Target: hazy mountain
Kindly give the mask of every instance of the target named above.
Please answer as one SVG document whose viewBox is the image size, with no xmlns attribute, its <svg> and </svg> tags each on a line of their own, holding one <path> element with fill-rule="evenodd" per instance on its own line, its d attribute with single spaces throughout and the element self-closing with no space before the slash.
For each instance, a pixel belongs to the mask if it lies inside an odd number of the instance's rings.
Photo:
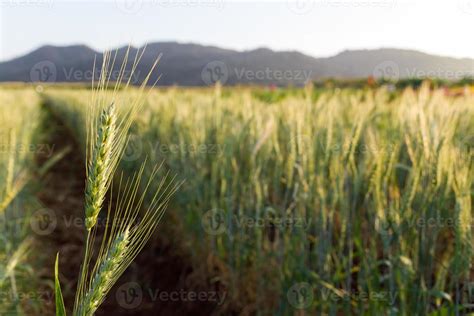
<svg viewBox="0 0 474 316">
<path fill-rule="evenodd" d="M 135 74 L 131 79 L 134 84 L 140 83 L 145 77 L 156 58 L 161 54 L 161 59 L 157 68 L 150 80 L 155 81 L 161 74 L 159 85 L 201 85 L 212 84 L 219 80 L 227 84 L 245 84 L 249 83 L 282 85 L 293 84 L 299 85 L 310 79 L 317 79 L 330 77 L 345 78 L 367 77 L 371 75 L 395 78 L 402 77 L 419 77 L 428 76 L 455 79 L 474 74 L 474 59 L 461 59 L 431 55 L 411 50 L 389 49 L 365 50 L 349 50 L 327 58 L 316 58 L 294 51 L 279 52 L 264 48 L 247 51 L 238 51 L 209 46 L 171 42 L 161 42 L 148 44 Z M 65 47 L 43 46 L 30 53 L 12 60 L 0 63 L 0 81 L 21 81 L 28 82 L 35 81 L 58 82 L 90 82 L 92 78 L 92 69 L 96 58 L 96 78 L 99 72 L 102 54 L 84 45 L 74 45 Z M 124 57 L 128 47 L 122 47 L 117 50 L 117 60 L 113 77 L 118 73 L 119 63 Z M 131 46 L 128 59 L 131 64 L 138 50 Z"/>
</svg>

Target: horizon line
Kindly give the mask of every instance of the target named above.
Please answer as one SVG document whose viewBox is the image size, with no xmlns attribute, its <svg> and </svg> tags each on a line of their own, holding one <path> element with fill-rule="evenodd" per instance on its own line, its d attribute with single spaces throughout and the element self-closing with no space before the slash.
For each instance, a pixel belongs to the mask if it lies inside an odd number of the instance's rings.
<svg viewBox="0 0 474 316">
<path fill-rule="evenodd" d="M 76 46 L 84 46 L 100 54 L 107 50 L 114 51 L 129 46 L 136 49 L 141 49 L 151 44 L 170 43 L 174 43 L 182 45 L 194 45 L 232 51 L 242 53 L 265 49 L 269 50 L 275 53 L 299 53 L 312 58 L 321 59 L 334 57 L 345 52 L 366 51 L 389 50 L 409 51 L 433 56 L 456 59 L 457 60 L 465 60 L 465 59 L 474 61 L 474 57 L 458 57 L 447 55 L 439 54 L 413 48 L 388 46 L 381 46 L 370 48 L 345 48 L 331 55 L 317 56 L 295 49 L 278 50 L 264 45 L 246 49 L 239 49 L 220 46 L 213 44 L 200 43 L 191 41 L 169 40 L 160 40 L 156 41 L 149 41 L 140 45 L 132 45 L 132 44 L 116 46 L 112 48 L 107 48 L 102 50 L 85 43 L 55 44 L 46 43 L 29 50 L 25 53 L 20 54 L 15 57 L 3 60 L 0 60 L 0 63 L 9 62 L 30 54 L 44 47 L 66 48 Z"/>
</svg>

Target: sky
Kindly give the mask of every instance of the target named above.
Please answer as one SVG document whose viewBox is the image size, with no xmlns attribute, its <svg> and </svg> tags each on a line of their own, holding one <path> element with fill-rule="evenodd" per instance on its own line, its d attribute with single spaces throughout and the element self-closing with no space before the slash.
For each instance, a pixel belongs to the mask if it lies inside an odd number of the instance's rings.
<svg viewBox="0 0 474 316">
<path fill-rule="evenodd" d="M 45 44 L 60 45 L 85 44 L 97 50 L 112 48 L 129 44 L 140 46 L 148 42 L 163 41 L 190 42 L 240 50 L 246 50 L 265 47 L 275 50 L 295 50 L 317 57 L 331 56 L 347 49 L 369 49 L 387 47 L 414 49 L 429 53 L 447 56 L 474 58 L 474 0 L 265 0 L 254 1 L 202 0 L 101 0 L 91 1 L 37 0 L 0 0 L 0 61 L 8 60 L 27 53 Z"/>
</svg>

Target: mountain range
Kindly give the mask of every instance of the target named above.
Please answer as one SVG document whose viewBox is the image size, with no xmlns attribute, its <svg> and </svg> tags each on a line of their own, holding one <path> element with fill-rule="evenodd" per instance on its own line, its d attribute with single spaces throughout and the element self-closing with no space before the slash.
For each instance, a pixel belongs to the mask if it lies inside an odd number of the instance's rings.
<svg viewBox="0 0 474 316">
<path fill-rule="evenodd" d="M 395 79 L 409 77 L 435 77 L 454 80 L 474 75 L 474 59 L 465 58 L 461 59 L 427 54 L 419 51 L 388 48 L 369 50 L 347 50 L 331 57 L 317 58 L 294 51 L 275 51 L 265 48 L 243 51 L 239 51 L 189 43 L 165 42 L 147 44 L 134 74 L 130 79 L 133 84 L 138 84 L 143 81 L 157 57 L 161 56 L 157 69 L 151 74 L 150 83 L 159 78 L 158 85 L 166 86 L 170 85 L 197 86 L 214 84 L 217 80 L 229 85 L 243 84 L 282 85 L 300 85 L 309 80 L 328 78 L 359 78 L 371 76 Z M 84 45 L 75 45 L 62 47 L 47 45 L 39 48 L 23 56 L 0 63 L 0 81 L 43 82 L 89 82 L 100 73 L 100 65 L 104 54 Z M 113 79 L 117 78 L 120 63 L 129 48 L 128 63 L 132 63 L 135 56 L 142 49 L 124 46 L 116 49 L 117 61 L 111 74 Z M 93 73 L 95 59 L 95 69 Z"/>
</svg>

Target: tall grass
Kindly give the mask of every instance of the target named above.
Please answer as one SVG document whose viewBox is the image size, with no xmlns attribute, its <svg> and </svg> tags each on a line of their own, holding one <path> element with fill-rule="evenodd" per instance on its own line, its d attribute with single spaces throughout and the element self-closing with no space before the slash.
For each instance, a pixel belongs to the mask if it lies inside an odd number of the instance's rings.
<svg viewBox="0 0 474 316">
<path fill-rule="evenodd" d="M 36 301 L 35 296 L 28 298 L 26 293 L 35 293 L 39 281 L 33 277 L 32 266 L 27 259 L 31 259 L 30 253 L 33 237 L 30 228 L 31 217 L 34 210 L 39 208 L 38 202 L 30 195 L 24 192 L 26 186 L 33 178 L 36 168 L 34 160 L 35 148 L 37 148 L 38 135 L 39 99 L 35 93 L 27 89 L 2 89 L 0 91 L 0 314 L 21 314 L 27 311 L 38 311 L 42 302 Z"/>
<path fill-rule="evenodd" d="M 474 175 L 472 160 L 472 136 L 474 132 L 473 97 L 447 97 L 440 91 L 430 91 L 427 86 L 417 91 L 409 89 L 397 95 L 381 89 L 373 91 L 331 90 L 318 94 L 310 89 L 289 94 L 278 92 L 278 98 L 261 98 L 261 93 L 244 89 L 222 89 L 218 91 L 175 88 L 152 92 L 132 131 L 135 136 L 129 146 L 133 157 L 120 165 L 123 170 L 135 169 L 146 155 L 157 161 L 164 160 L 167 167 L 186 181 L 173 203 L 180 215 L 189 249 L 198 262 L 210 254 L 224 264 L 226 273 L 218 279 L 230 290 L 229 297 L 240 303 L 239 308 L 258 313 L 288 314 L 300 309 L 319 314 L 351 313 L 412 315 L 440 312 L 452 314 L 465 313 L 472 298 L 466 290 L 472 280 L 472 190 Z M 59 91 L 50 93 L 57 109 L 72 126 L 74 118 L 80 117 L 84 96 L 79 91 Z"/>
</svg>

